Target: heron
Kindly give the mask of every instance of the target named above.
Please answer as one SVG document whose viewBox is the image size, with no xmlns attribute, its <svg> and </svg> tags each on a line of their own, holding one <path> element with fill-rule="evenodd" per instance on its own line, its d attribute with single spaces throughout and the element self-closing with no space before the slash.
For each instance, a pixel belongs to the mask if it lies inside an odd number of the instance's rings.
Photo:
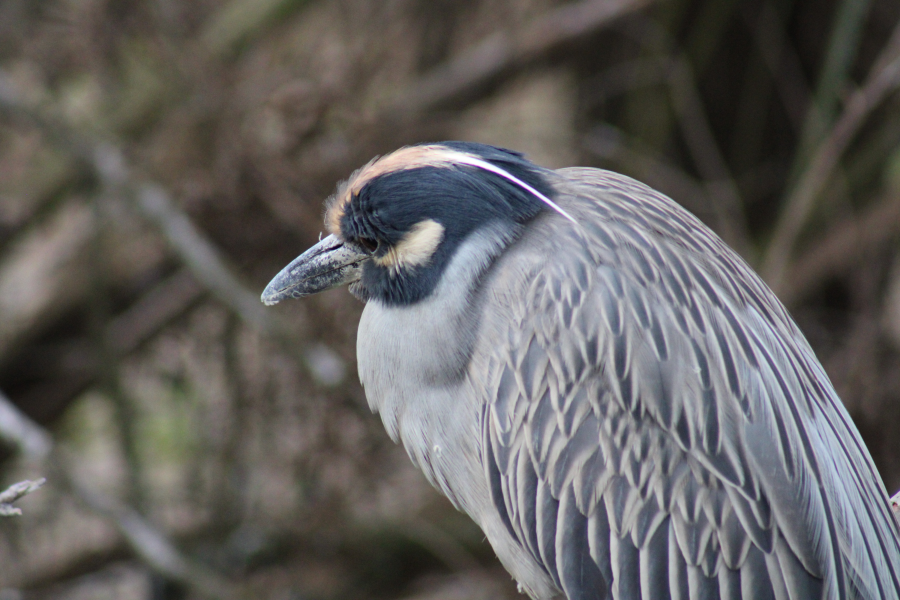
<svg viewBox="0 0 900 600">
<path fill-rule="evenodd" d="M 329 235 L 286 266 L 267 286 L 261 298 L 267 305 L 344 285 L 365 304 L 357 336 L 358 371 L 369 405 L 431 483 L 475 521 L 521 590 L 535 600 L 768 599 L 900 599 L 900 534 L 882 481 L 859 434 L 806 339 L 778 299 L 746 262 L 698 219 L 669 198 L 629 177 L 595 168 L 545 169 L 510 150 L 463 141 L 411 145 L 373 160 L 351 175 L 328 201 L 325 222 Z"/>
</svg>

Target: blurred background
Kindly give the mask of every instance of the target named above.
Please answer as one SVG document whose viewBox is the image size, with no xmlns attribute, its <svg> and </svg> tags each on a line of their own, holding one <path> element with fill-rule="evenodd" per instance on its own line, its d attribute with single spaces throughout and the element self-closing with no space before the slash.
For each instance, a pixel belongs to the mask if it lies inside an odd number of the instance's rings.
<svg viewBox="0 0 900 600">
<path fill-rule="evenodd" d="M 477 528 L 429 487 L 369 412 L 355 373 L 355 334 L 362 306 L 343 289 L 266 310 L 257 297 L 274 273 L 317 239 L 322 227 L 322 203 L 339 181 L 374 156 L 420 140 L 464 139 L 511 147 L 548 167 L 586 165 L 622 171 L 660 189 L 703 219 L 761 273 L 796 317 L 858 426 L 891 493 L 900 487 L 900 3 L 895 0 L 178 0 L 2 0 L 0 12 L 0 489 L 23 479 L 49 478 L 45 487 L 17 502 L 24 515 L 0 519 L 0 600 L 118 598 L 171 600 L 190 598 L 475 600 L 519 597 Z"/>
</svg>

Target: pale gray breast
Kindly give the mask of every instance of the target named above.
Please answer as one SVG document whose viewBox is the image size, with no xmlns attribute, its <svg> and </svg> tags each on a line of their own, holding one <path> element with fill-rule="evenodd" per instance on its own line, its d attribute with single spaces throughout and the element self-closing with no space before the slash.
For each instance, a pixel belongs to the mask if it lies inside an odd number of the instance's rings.
<svg viewBox="0 0 900 600">
<path fill-rule="evenodd" d="M 460 247 L 448 266 L 435 291 L 429 298 L 410 306 L 387 306 L 377 301 L 369 301 L 364 309 L 358 330 L 357 348 L 359 375 L 372 410 L 379 413 L 392 439 L 402 442 L 414 463 L 459 507 L 471 513 L 487 499 L 480 461 L 480 414 L 484 396 L 471 394 L 467 389 L 467 372 L 472 349 L 478 334 L 480 312 L 475 303 L 474 286 L 495 255 L 499 252 L 509 232 L 497 225 L 472 234 Z"/>
</svg>

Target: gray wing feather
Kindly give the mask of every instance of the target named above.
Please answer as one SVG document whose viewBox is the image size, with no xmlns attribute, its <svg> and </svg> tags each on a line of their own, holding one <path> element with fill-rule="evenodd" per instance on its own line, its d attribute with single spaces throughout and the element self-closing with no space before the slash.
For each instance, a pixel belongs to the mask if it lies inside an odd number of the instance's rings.
<svg viewBox="0 0 900 600">
<path fill-rule="evenodd" d="M 505 340 L 474 354 L 481 389 L 486 391 L 483 448 L 494 503 L 513 538 L 532 555 L 570 599 L 606 598 L 878 598 L 898 596 L 900 564 L 899 532 L 873 464 L 814 355 L 780 303 L 750 269 L 698 221 L 664 197 L 627 178 L 594 170 L 566 170 L 557 183 L 559 202 L 579 220 L 579 226 L 548 217 L 536 225 L 495 267 L 485 292 L 491 299 L 484 323 L 490 340 Z"/>
</svg>

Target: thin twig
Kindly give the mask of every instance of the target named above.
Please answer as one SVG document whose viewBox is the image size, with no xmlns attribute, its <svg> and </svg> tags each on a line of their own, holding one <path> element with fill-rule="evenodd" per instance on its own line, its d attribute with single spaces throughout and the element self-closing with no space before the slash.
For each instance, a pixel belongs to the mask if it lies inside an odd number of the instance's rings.
<svg viewBox="0 0 900 600">
<path fill-rule="evenodd" d="M 112 402 L 114 409 L 114 422 L 118 430 L 118 439 L 126 465 L 124 498 L 139 510 L 145 510 L 144 467 L 138 447 L 136 403 L 122 383 L 120 356 L 109 343 L 107 332 L 110 319 L 108 258 L 109 244 L 106 233 L 109 225 L 102 205 L 103 199 L 100 194 L 95 194 L 92 201 L 94 229 L 90 246 L 89 258 L 92 264 L 90 269 L 89 320 L 88 329 L 101 387 Z"/>
<path fill-rule="evenodd" d="M 817 148 L 810 163 L 787 200 L 766 253 L 761 271 L 770 286 L 778 293 L 783 287 L 795 241 L 812 213 L 817 198 L 824 188 L 844 151 L 872 110 L 900 85 L 900 25 L 898 25 L 872 69 L 863 87 L 853 93 L 843 113 L 828 135 Z"/>
<path fill-rule="evenodd" d="M 715 212 L 708 191 L 699 181 L 676 166 L 641 149 L 636 141 L 630 138 L 622 131 L 610 125 L 605 124 L 594 128 L 581 137 L 581 149 L 601 159 L 611 161 L 630 174 L 668 195 L 704 220 L 714 218 Z"/>
<path fill-rule="evenodd" d="M 627 93 L 633 90 L 667 83 L 671 70 L 671 62 L 666 55 L 655 55 L 619 62 L 597 73 L 580 84 L 580 101 L 590 108 L 597 106 L 615 96 Z"/>
<path fill-rule="evenodd" d="M 796 131 L 800 131 L 803 125 L 804 109 L 809 105 L 810 91 L 806 84 L 801 61 L 787 39 L 784 29 L 784 21 L 770 0 L 762 3 L 756 22 L 748 24 L 753 31 L 755 48 L 776 85 L 776 90 L 789 121 Z M 750 20 L 745 11 L 745 19 Z"/>
<path fill-rule="evenodd" d="M 0 391 L 0 434 L 6 442 L 15 447 L 28 458 L 47 459 L 52 472 L 92 511 L 108 519 L 119 531 L 135 553 L 149 566 L 167 578 L 185 584 L 204 597 L 213 598 L 240 598 L 235 586 L 210 570 L 194 562 L 180 552 L 165 535 L 130 507 L 81 480 L 74 472 L 65 466 L 72 461 L 66 455 L 65 449 L 54 447 L 52 436 L 23 413 Z"/>
<path fill-rule="evenodd" d="M 25 480 L 12 485 L 2 492 L 0 492 L 0 516 L 14 516 L 23 514 L 21 509 L 13 506 L 12 503 L 43 486 L 46 481 L 45 477 L 35 481 Z"/>
<path fill-rule="evenodd" d="M 610 24 L 619 18 L 649 5 L 654 0 L 586 0 L 581 2 L 567 4 L 547 12 L 520 29 L 505 29 L 495 32 L 431 71 L 407 88 L 397 97 L 388 112 L 401 114 L 420 113 L 466 96 L 494 81 L 499 75 L 529 63 L 560 47 L 583 38 Z"/>
<path fill-rule="evenodd" d="M 782 301 L 789 307 L 799 302 L 807 294 L 831 276 L 849 270 L 868 249 L 875 248 L 883 244 L 893 236 L 900 235 L 900 195 L 893 194 L 876 203 L 857 218 L 843 221 L 822 236 L 817 242 L 794 261 L 779 296 Z"/>
<path fill-rule="evenodd" d="M 137 191 L 137 204 L 143 214 L 155 224 L 185 263 L 204 285 L 254 329 L 268 335 L 283 331 L 283 324 L 277 322 L 277 317 L 260 302 L 258 294 L 251 291 L 243 285 L 226 265 L 216 247 L 194 225 L 188 216 L 176 206 L 168 194 L 162 187 L 154 184 L 141 184 Z"/>
<path fill-rule="evenodd" d="M 101 142 L 94 145 L 90 154 L 92 165 L 108 187 L 135 196 L 135 204 L 143 216 L 151 221 L 162 233 L 171 247 L 203 284 L 253 328 L 267 334 L 282 330 L 273 321 L 274 317 L 260 302 L 257 294 L 250 291 L 240 282 L 227 265 L 215 245 L 202 234 L 184 212 L 177 208 L 168 193 L 159 184 L 139 181 L 133 176 L 122 151 L 111 143 Z"/>
<path fill-rule="evenodd" d="M 132 305 L 109 321 L 105 331 L 106 343 L 116 354 L 121 356 L 133 351 L 149 339 L 167 324 L 183 313 L 205 295 L 205 291 L 188 268 L 182 268 L 171 275 L 155 284 L 152 288 L 142 294 Z"/>
<path fill-rule="evenodd" d="M 49 433 L 43 428 L 25 415 L 0 391 L 0 438 L 8 445 L 17 449 L 24 455 L 30 459 L 39 461 L 48 457 L 53 448 L 53 440 Z"/>
<path fill-rule="evenodd" d="M 188 586 L 204 597 L 225 599 L 242 597 L 236 586 L 210 570 L 184 556 L 167 537 L 134 509 L 114 498 L 100 492 L 95 488 L 81 481 L 70 472 L 64 472 L 65 481 L 74 494 L 84 505 L 97 514 L 109 520 L 117 529 L 137 556 L 152 569 L 169 579 Z"/>
<path fill-rule="evenodd" d="M 635 27 L 626 29 L 654 58 L 641 59 L 632 64 L 643 73 L 639 76 L 632 76 L 629 81 L 621 74 L 612 71 L 607 76 L 607 80 L 622 87 L 631 83 L 631 89 L 654 82 L 660 77 L 667 85 L 670 99 L 674 113 L 694 166 L 705 181 L 705 195 L 714 200 L 708 204 L 715 219 L 714 227 L 725 240 L 742 255 L 749 258 L 752 247 L 743 212 L 743 200 L 714 134 L 713 129 L 704 107 L 690 63 L 677 49 L 677 45 L 663 28 L 651 20 L 644 19 Z"/>
<path fill-rule="evenodd" d="M 670 89 L 673 105 L 681 131 L 695 165 L 701 176 L 706 180 L 710 194 L 717 200 L 712 203 L 718 222 L 718 231 L 725 241 L 743 256 L 749 257 L 751 245 L 743 212 L 743 203 L 726 161 L 720 150 L 702 102 L 690 65 L 684 57 L 678 57 L 673 60 L 670 80 Z"/>
<path fill-rule="evenodd" d="M 65 149 L 88 164 L 97 174 L 105 187 L 127 196 L 133 196 L 142 215 L 160 228 L 172 248 L 192 271 L 215 295 L 253 327 L 265 333 L 284 332 L 284 326 L 273 322 L 274 316 L 263 307 L 256 294 L 248 290 L 232 273 L 216 248 L 175 205 L 165 190 L 157 184 L 140 180 L 134 176 L 121 150 L 112 144 L 95 140 L 81 134 L 65 123 L 57 121 L 21 102 L 12 84 L 4 74 L 0 73 L 0 111 L 12 117 L 29 121 Z"/>
<path fill-rule="evenodd" d="M 843 0 L 837 8 L 824 62 L 814 96 L 808 106 L 798 148 L 795 154 L 793 176 L 806 164 L 810 151 L 823 139 L 828 127 L 833 121 L 839 105 L 840 94 L 846 83 L 859 43 L 869 6 L 871 0 Z"/>
<path fill-rule="evenodd" d="M 133 304 L 110 320 L 103 333 L 109 349 L 117 359 L 133 352 L 194 306 L 206 295 L 205 290 L 185 267 L 146 290 Z M 30 364 L 28 368 L 33 380 L 40 382 L 21 391 L 18 399 L 22 405 L 29 405 L 33 410 L 33 414 L 45 418 L 55 414 L 73 398 L 90 386 L 97 382 L 101 374 L 96 354 L 91 351 L 91 342 L 87 339 L 73 339 L 62 349 Z"/>
<path fill-rule="evenodd" d="M 162 186 L 154 182 L 140 179 L 129 165 L 122 150 L 113 144 L 83 135 L 74 128 L 24 104 L 18 97 L 11 82 L 0 71 L 0 113 L 12 118 L 25 121 L 36 127 L 61 147 L 80 159 L 95 172 L 105 187 L 133 200 L 131 204 L 162 233 L 171 248 L 201 283 L 254 330 L 276 341 L 306 369 L 315 384 L 329 385 L 335 382 L 321 382 L 314 366 L 309 364 L 304 353 L 305 344 L 292 333 L 293 329 L 274 312 L 265 308 L 260 301 L 257 292 L 252 291 L 237 278 L 214 243 L 195 226 L 189 216 L 180 209 Z"/>
</svg>

